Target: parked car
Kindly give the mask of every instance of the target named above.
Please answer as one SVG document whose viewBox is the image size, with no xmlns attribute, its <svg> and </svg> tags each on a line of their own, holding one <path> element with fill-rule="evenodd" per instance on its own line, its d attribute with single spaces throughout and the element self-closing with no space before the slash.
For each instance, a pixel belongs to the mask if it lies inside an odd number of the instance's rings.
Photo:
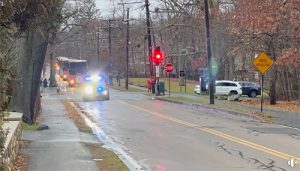
<svg viewBox="0 0 300 171">
<path fill-rule="evenodd" d="M 248 95 L 249 97 L 253 97 L 254 99 L 257 95 L 261 95 L 261 86 L 256 83 L 252 82 L 240 81 L 239 83 L 242 87 L 242 95 Z"/>
<path fill-rule="evenodd" d="M 200 94 L 200 85 L 196 85 L 194 89 L 194 91 L 196 94 Z"/>
<path fill-rule="evenodd" d="M 216 95 L 242 95 L 242 89 L 241 85 L 237 82 L 225 80 L 219 80 L 221 81 L 216 81 L 215 88 L 216 89 L 215 92 Z"/>
</svg>

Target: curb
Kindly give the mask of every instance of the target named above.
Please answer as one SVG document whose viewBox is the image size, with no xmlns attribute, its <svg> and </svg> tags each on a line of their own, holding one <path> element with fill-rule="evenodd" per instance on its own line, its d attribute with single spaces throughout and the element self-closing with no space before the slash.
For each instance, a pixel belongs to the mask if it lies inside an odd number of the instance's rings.
<svg viewBox="0 0 300 171">
<path fill-rule="evenodd" d="M 90 113 L 84 111 L 84 107 L 83 109 L 78 103 L 74 102 L 70 102 L 71 104 L 75 109 L 84 119 L 87 125 L 91 128 L 93 132 L 91 133 L 93 134 L 97 137 L 100 142 L 103 143 L 102 147 L 106 149 L 111 151 L 117 155 L 122 162 L 127 166 L 129 170 L 134 171 L 144 171 L 143 167 L 128 154 L 128 152 L 122 148 L 122 145 L 118 145 L 117 143 L 113 141 L 113 139 L 108 137 L 105 132 L 101 128 L 97 126 L 96 121 L 92 118 Z"/>
<path fill-rule="evenodd" d="M 194 109 L 199 110 L 199 108 L 217 111 L 221 111 L 226 113 L 229 114 L 241 117 L 245 117 L 251 119 L 264 123 L 268 123 L 268 121 L 266 121 L 260 117 L 253 114 L 249 114 L 245 113 L 237 112 L 224 109 L 217 108 L 213 107 L 205 106 L 207 105 L 196 104 L 184 102 L 176 101 L 162 98 L 158 97 L 153 97 L 157 100 L 166 101 L 166 102 L 178 104 L 188 106 L 186 107 L 190 107 Z"/>
</svg>

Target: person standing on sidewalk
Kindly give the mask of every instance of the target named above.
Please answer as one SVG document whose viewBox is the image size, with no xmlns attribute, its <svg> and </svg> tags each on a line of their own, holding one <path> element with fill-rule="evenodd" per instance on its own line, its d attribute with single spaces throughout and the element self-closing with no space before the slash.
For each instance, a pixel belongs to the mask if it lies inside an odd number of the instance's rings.
<svg viewBox="0 0 300 171">
<path fill-rule="evenodd" d="M 149 78 L 147 79 L 147 83 L 148 95 L 150 94 L 152 85 L 152 80 L 153 79 Z"/>
<path fill-rule="evenodd" d="M 43 80 L 43 92 L 46 92 L 46 88 L 48 87 L 48 82 L 46 78 Z"/>
</svg>

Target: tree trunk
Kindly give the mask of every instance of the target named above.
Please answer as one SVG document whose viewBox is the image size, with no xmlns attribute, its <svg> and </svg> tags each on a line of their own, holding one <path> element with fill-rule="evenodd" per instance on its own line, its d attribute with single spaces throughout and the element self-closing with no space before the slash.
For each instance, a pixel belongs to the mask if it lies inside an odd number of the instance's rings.
<svg viewBox="0 0 300 171">
<path fill-rule="evenodd" d="M 23 37 L 19 39 L 18 43 L 20 48 L 18 50 L 19 53 L 17 61 L 18 70 L 17 71 L 17 76 L 19 83 L 14 85 L 14 87 L 10 105 L 10 109 L 14 111 L 21 112 L 23 113 L 23 120 L 27 123 L 32 124 L 35 120 L 36 112 L 35 110 L 37 97 L 40 83 L 41 75 L 42 70 L 46 52 L 48 42 L 41 32 L 37 31 L 32 31 L 32 30 L 24 33 Z"/>
<path fill-rule="evenodd" d="M 277 72 L 277 68 L 276 64 L 274 64 L 273 65 L 271 69 L 271 73 L 270 86 L 270 103 L 271 105 L 275 105 L 277 100 L 276 91 L 277 78 L 278 76 Z M 275 63 L 277 58 L 275 53 L 274 44 L 271 44 L 272 48 L 272 54 L 273 60 L 274 62 Z"/>
<path fill-rule="evenodd" d="M 281 92 L 282 90 L 282 96 L 284 100 L 287 100 L 288 99 L 287 95 L 288 93 L 287 92 L 287 88 L 285 87 L 287 87 L 285 83 L 286 82 L 285 79 L 284 73 L 284 69 L 281 69 L 281 73 L 280 71 L 279 73 L 281 77 L 282 88 Z"/>
<path fill-rule="evenodd" d="M 286 72 L 285 70 L 286 76 L 287 91 L 288 99 L 286 100 L 291 101 L 292 99 L 292 92 L 291 94 L 292 90 L 291 83 L 289 75 L 289 70 L 286 66 Z"/>
<path fill-rule="evenodd" d="M 56 87 L 57 85 L 55 77 L 55 73 L 54 62 L 53 56 L 53 52 L 51 49 L 50 54 L 50 81 L 49 86 L 52 87 Z"/>
<path fill-rule="evenodd" d="M 235 69 L 234 71 L 235 66 L 234 61 L 234 57 L 230 56 L 229 59 L 229 73 L 228 77 L 229 75 L 228 79 L 231 80 L 232 80 L 236 77 L 234 73 L 235 73 Z"/>
<path fill-rule="evenodd" d="M 298 68 L 296 68 L 296 73 L 298 82 L 297 86 L 298 90 L 298 100 L 300 100 L 300 69 Z"/>
</svg>

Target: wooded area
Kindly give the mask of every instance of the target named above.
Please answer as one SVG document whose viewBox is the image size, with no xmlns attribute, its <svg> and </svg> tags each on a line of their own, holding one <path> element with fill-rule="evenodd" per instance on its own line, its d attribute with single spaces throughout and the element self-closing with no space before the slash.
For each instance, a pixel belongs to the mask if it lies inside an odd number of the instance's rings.
<svg viewBox="0 0 300 171">
<path fill-rule="evenodd" d="M 24 112 L 24 122 L 33 123 L 38 112 L 39 94 L 39 82 L 41 78 L 41 74 L 45 61 L 53 66 L 53 59 L 57 56 L 66 56 L 74 58 L 88 59 L 91 68 L 97 68 L 100 62 L 108 67 L 119 68 L 112 71 L 113 75 L 124 76 L 125 66 L 125 56 L 126 34 L 124 6 L 117 6 L 118 1 L 114 0 L 116 5 L 109 18 L 102 17 L 101 12 L 97 8 L 94 0 L 20 0 L 16 1 L 8 0 L 0 0 L 0 87 L 1 91 L 0 102 L 0 111 L 5 111 L 9 105 L 10 111 Z M 216 79 L 259 81 L 259 75 L 250 62 L 263 50 L 275 61 L 275 65 L 265 74 L 266 90 L 270 96 L 270 103 L 275 104 L 277 100 L 300 100 L 300 94 L 300 8 L 300 0 L 209 0 L 210 13 L 212 54 L 217 70 Z M 170 62 L 175 65 L 175 76 L 179 75 L 179 70 L 186 70 L 188 79 L 199 80 L 198 68 L 207 68 L 205 28 L 204 20 L 203 1 L 195 0 L 161 0 L 150 4 L 151 9 L 151 28 L 153 47 L 159 45 L 166 55 L 165 63 Z M 130 19 L 129 76 L 136 77 L 149 76 L 149 67 L 146 34 L 145 5 L 142 0 L 138 10 L 142 11 L 140 15 Z M 54 79 L 54 70 L 51 74 L 51 85 L 55 86 Z M 124 0 L 120 2 L 132 2 Z"/>
</svg>

